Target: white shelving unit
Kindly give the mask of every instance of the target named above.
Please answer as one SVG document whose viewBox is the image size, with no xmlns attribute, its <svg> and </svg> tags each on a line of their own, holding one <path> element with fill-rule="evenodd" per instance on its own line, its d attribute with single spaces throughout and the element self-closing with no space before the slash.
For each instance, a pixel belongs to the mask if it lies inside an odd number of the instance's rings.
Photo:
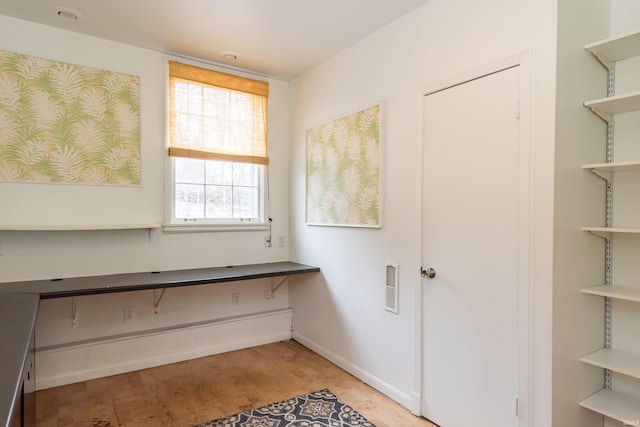
<svg viewBox="0 0 640 427">
<path fill-rule="evenodd" d="M 640 406 L 638 406 L 638 401 L 627 396 L 607 389 L 604 389 L 583 400 L 580 404 L 584 407 L 621 422 L 627 422 L 640 419 Z"/>
<path fill-rule="evenodd" d="M 633 93 L 616 96 L 613 96 L 585 102 L 584 105 L 592 110 L 596 114 L 608 122 L 611 122 L 614 114 L 618 114 L 640 110 L 640 92 Z"/>
<path fill-rule="evenodd" d="M 640 31 L 638 31 L 611 38 L 585 46 L 585 50 L 593 54 L 608 70 L 612 70 L 614 62 L 620 60 L 640 55 Z"/>
<path fill-rule="evenodd" d="M 598 286 L 592 287 L 582 289 L 582 292 L 588 294 L 618 299 L 636 302 L 640 302 L 640 290 L 636 289 L 619 286 L 609 285 L 602 285 Z"/>
<path fill-rule="evenodd" d="M 588 169 L 593 171 L 612 172 L 610 173 L 621 172 L 633 172 L 640 171 L 640 161 L 627 161 L 623 162 L 615 162 L 607 163 L 591 164 L 583 165 L 583 169 Z"/>
<path fill-rule="evenodd" d="M 585 49 L 596 57 L 609 71 L 609 97 L 585 102 L 584 105 L 608 123 L 608 146 L 607 163 L 582 165 L 584 169 L 589 170 L 607 181 L 607 227 L 582 227 L 583 230 L 605 239 L 607 246 L 606 264 L 609 271 L 604 285 L 581 289 L 583 293 L 605 298 L 605 347 L 582 357 L 580 360 L 585 363 L 605 369 L 605 383 L 603 389 L 581 401 L 581 406 L 623 423 L 634 422 L 640 419 L 640 400 L 611 389 L 610 371 L 640 380 L 640 354 L 634 354 L 618 350 L 611 346 L 611 300 L 623 300 L 640 303 L 640 290 L 621 286 L 616 286 L 611 283 L 611 239 L 617 234 L 640 235 L 640 228 L 623 228 L 611 226 L 612 211 L 611 202 L 613 176 L 618 173 L 640 172 L 640 161 L 632 161 L 614 162 L 611 157 L 613 138 L 612 122 L 615 115 L 640 110 L 640 92 L 612 95 L 615 62 L 640 55 L 640 31 L 586 45 Z"/>
<path fill-rule="evenodd" d="M 640 234 L 640 228 L 629 228 L 607 227 L 582 227 L 582 231 L 587 231 L 593 234 L 603 238 L 607 239 L 611 238 L 613 234 Z"/>
<path fill-rule="evenodd" d="M 640 378 L 640 361 L 637 355 L 611 349 L 602 349 L 584 356 L 580 360 L 586 363 L 636 378 Z"/>
<path fill-rule="evenodd" d="M 85 231 L 115 231 L 138 230 L 146 230 L 148 235 L 148 241 L 152 243 L 153 237 L 153 231 L 162 227 L 160 224 L 123 224 L 121 225 L 71 225 L 49 226 L 10 226 L 0 225 L 0 231 L 16 231 L 39 232 L 59 232 L 63 231 L 68 232 Z"/>
</svg>

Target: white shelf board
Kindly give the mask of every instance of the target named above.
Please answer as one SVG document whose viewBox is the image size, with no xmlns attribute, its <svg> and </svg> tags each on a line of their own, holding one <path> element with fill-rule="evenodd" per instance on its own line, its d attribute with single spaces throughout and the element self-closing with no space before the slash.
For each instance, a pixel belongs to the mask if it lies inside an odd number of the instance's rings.
<svg viewBox="0 0 640 427">
<path fill-rule="evenodd" d="M 587 101 L 583 104 L 588 108 L 607 122 L 611 122 L 613 115 L 640 110 L 640 92 L 635 92 L 631 93 L 618 95 Z"/>
<path fill-rule="evenodd" d="M 615 61 L 624 59 L 635 56 L 640 55 L 640 31 L 637 31 L 614 37 L 586 45 L 584 49 L 593 54 L 609 71 Z"/>
<path fill-rule="evenodd" d="M 629 228 L 607 227 L 582 227 L 582 231 L 587 231 L 591 233 L 600 237 L 606 238 L 610 238 L 612 234 L 617 234 L 615 233 L 624 234 L 640 234 L 640 228 Z"/>
<path fill-rule="evenodd" d="M 637 289 L 619 286 L 609 285 L 602 285 L 586 288 L 581 289 L 581 292 L 588 294 L 636 302 L 640 302 L 640 289 Z"/>
<path fill-rule="evenodd" d="M 9 226 L 0 225 L 0 231 L 89 231 L 112 230 L 125 230 L 146 229 L 150 230 L 160 228 L 161 224 L 126 224 L 122 225 L 71 225 L 49 226 L 40 225 L 26 226 L 15 225 Z"/>
<path fill-rule="evenodd" d="M 584 356 L 580 359 L 582 362 L 610 370 L 618 373 L 636 378 L 640 378 L 640 356 L 633 354 L 613 349 L 602 349 Z"/>
<path fill-rule="evenodd" d="M 581 406 L 621 422 L 626 422 L 640 420 L 640 401 L 620 393 L 606 389 L 604 389 L 581 401 L 579 406 Z"/>
<path fill-rule="evenodd" d="M 613 173 L 620 172 L 631 172 L 640 171 L 640 161 L 626 161 L 622 162 L 616 162 L 604 163 L 590 164 L 582 165 L 583 169 L 587 169 L 595 172 L 597 171 Z"/>
</svg>

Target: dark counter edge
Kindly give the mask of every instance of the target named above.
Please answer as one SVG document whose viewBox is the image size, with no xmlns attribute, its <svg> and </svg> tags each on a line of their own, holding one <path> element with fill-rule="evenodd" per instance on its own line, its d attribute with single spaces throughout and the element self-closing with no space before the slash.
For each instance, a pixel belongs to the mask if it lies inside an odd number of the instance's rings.
<svg viewBox="0 0 640 427">
<path fill-rule="evenodd" d="M 251 265 L 241 266 L 220 267 L 220 269 L 224 269 L 230 273 L 239 272 L 236 274 L 231 274 L 220 276 L 205 277 L 200 279 L 190 280 L 184 280 L 156 283 L 144 283 L 133 285 L 126 285 L 115 287 L 107 287 L 79 290 L 46 292 L 40 293 L 40 299 L 46 299 L 92 295 L 133 291 L 170 288 L 211 284 L 255 279 L 286 276 L 317 272 L 320 272 L 320 268 L 297 263 L 299 267 L 295 269 L 283 269 L 275 271 L 265 272 L 243 273 L 243 267 L 247 267 L 252 268 L 261 266 L 258 264 L 253 264 Z"/>
<path fill-rule="evenodd" d="M 0 292 L 9 292 L 33 294 L 38 294 L 41 299 L 46 299 L 81 296 L 178 287 L 200 285 L 274 277 L 278 277 L 319 272 L 321 268 L 293 262 L 273 262 L 275 263 L 252 264 L 222 267 L 180 270 L 95 276 L 7 283 L 0 283 Z M 83 286 L 85 279 L 90 285 Z"/>
<path fill-rule="evenodd" d="M 31 333 L 35 326 L 39 299 L 37 295 L 33 295 L 13 293 L 5 293 L 1 296 L 5 299 L 0 304 L 3 308 L 0 314 L 0 322 L 11 325 L 11 330 L 2 334 L 3 348 L 0 352 L 1 363 L 0 368 L 4 371 L 0 375 L 3 381 L 0 385 L 0 394 L 1 398 L 0 403 L 0 425 L 9 427 L 13 417 L 15 408 L 14 404 L 21 391 L 23 376 L 23 368 L 28 356 Z"/>
</svg>

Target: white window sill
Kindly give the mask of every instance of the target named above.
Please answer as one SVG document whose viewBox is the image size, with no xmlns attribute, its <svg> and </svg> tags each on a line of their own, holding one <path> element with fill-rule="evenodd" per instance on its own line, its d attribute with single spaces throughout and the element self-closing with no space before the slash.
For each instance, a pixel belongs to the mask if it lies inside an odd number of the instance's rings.
<svg viewBox="0 0 640 427">
<path fill-rule="evenodd" d="M 246 231 L 263 231 L 269 229 L 269 225 L 265 223 L 243 224 L 208 224 L 186 223 L 184 224 L 163 224 L 163 229 L 164 233 L 189 233 L 212 232 Z"/>
</svg>

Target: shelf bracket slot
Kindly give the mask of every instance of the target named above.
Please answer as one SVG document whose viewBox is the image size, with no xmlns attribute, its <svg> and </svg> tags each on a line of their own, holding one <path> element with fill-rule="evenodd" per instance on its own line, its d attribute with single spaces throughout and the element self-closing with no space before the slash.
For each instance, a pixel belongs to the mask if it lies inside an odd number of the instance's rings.
<svg viewBox="0 0 640 427">
<path fill-rule="evenodd" d="M 72 322 L 72 326 L 74 329 L 77 325 L 77 315 L 78 315 L 77 311 L 78 297 L 74 295 L 71 299 L 72 306 L 71 309 Z"/>
<path fill-rule="evenodd" d="M 161 290 L 157 289 L 154 289 L 154 295 L 153 293 L 154 303 L 154 314 L 158 314 L 159 310 L 159 305 L 163 296 L 164 296 L 166 289 L 167 288 L 162 288 Z"/>
<path fill-rule="evenodd" d="M 287 274 L 274 288 L 273 283 L 273 278 L 271 278 L 271 293 L 274 294 L 276 290 L 280 288 L 284 283 L 284 282 L 288 280 L 290 276 L 288 275 Z"/>
<path fill-rule="evenodd" d="M 605 334 L 604 346 L 607 350 L 612 348 L 612 305 L 610 297 L 604 297 L 604 336 Z M 613 176 L 607 181 L 605 198 L 606 208 L 606 227 L 613 227 L 613 199 L 614 195 L 613 188 Z M 605 285 L 612 286 L 612 265 L 613 261 L 612 252 L 613 248 L 611 239 L 607 238 L 605 241 Z M 607 122 L 606 161 L 611 163 L 614 159 L 614 124 L 612 120 L 612 114 L 609 114 L 610 118 Z M 607 86 L 607 96 L 613 96 L 615 93 L 615 63 L 612 62 L 608 67 Z M 610 369 L 605 368 L 603 373 L 604 389 L 611 389 L 611 383 L 612 377 Z"/>
</svg>

